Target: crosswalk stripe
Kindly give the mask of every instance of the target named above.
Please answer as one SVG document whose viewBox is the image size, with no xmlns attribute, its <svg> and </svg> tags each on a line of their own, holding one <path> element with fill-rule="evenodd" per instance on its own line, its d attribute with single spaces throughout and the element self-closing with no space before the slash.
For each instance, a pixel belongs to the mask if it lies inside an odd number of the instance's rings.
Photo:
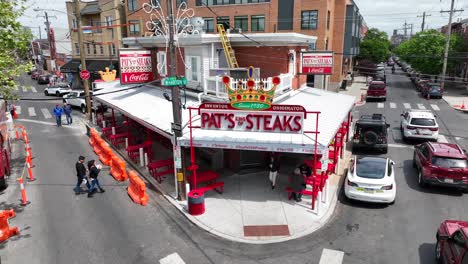
<svg viewBox="0 0 468 264">
<path fill-rule="evenodd" d="M 419 109 L 424 110 L 427 108 L 422 104 L 417 104 Z"/>
<path fill-rule="evenodd" d="M 377 107 L 380 108 L 384 108 L 384 104 L 382 103 L 378 103 Z"/>
<path fill-rule="evenodd" d="M 28 92 L 28 91 L 27 87 L 23 86 L 22 89 L 22 90 L 24 93 Z"/>
<path fill-rule="evenodd" d="M 431 104 L 431 108 L 432 106 L 433 110 L 438 111 L 440 111 L 440 109 L 437 105 L 433 104 Z"/>
<path fill-rule="evenodd" d="M 438 139 L 437 141 L 443 143 L 449 143 L 447 139 L 444 135 L 440 135 L 439 134 Z"/>
<path fill-rule="evenodd" d="M 42 108 L 41 111 L 44 116 L 45 119 L 49 119 L 52 118 L 52 117 L 48 109 L 44 108 Z"/>
<path fill-rule="evenodd" d="M 32 92 L 37 93 L 37 91 L 35 87 L 33 86 L 32 85 L 31 90 Z"/>
<path fill-rule="evenodd" d="M 322 251 L 321 257 L 319 263 L 320 264 L 340 264 L 343 262 L 344 252 L 342 251 L 328 249 L 324 248 Z"/>
<path fill-rule="evenodd" d="M 173 253 L 159 260 L 159 263 L 162 264 L 185 264 L 185 263 L 181 257 L 180 257 L 178 253 Z"/>
<path fill-rule="evenodd" d="M 15 106 L 16 108 L 16 112 L 19 116 L 21 113 L 21 106 Z"/>
<path fill-rule="evenodd" d="M 390 108 L 396 108 L 396 103 L 391 102 L 390 104 Z"/>
<path fill-rule="evenodd" d="M 28 108 L 29 116 L 36 116 L 36 113 L 34 107 L 30 107 Z"/>
<path fill-rule="evenodd" d="M 410 109 L 411 107 L 412 106 L 408 103 L 403 103 L 404 108 L 406 109 Z"/>
</svg>

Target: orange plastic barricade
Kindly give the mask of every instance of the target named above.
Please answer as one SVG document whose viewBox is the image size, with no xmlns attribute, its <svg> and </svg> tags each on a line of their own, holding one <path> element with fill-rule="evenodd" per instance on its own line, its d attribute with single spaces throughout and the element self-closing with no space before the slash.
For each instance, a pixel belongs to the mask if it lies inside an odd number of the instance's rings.
<svg viewBox="0 0 468 264">
<path fill-rule="evenodd" d="M 93 127 L 92 129 L 91 127 L 90 132 L 89 144 L 94 148 L 95 143 L 96 145 L 97 132 Z"/>
<path fill-rule="evenodd" d="M 9 224 L 8 219 L 16 216 L 16 215 L 13 209 L 9 210 L 5 210 L 0 212 L 0 242 L 4 242 L 5 241 L 12 236 L 19 234 L 19 230 L 18 227 L 10 227 Z"/>
<path fill-rule="evenodd" d="M 146 192 L 146 186 L 144 182 L 140 179 L 134 171 L 130 171 L 129 174 L 129 187 L 128 185 L 127 191 L 132 200 L 136 203 L 140 204 L 144 206 L 147 205 L 148 200 L 148 196 Z"/>
<path fill-rule="evenodd" d="M 112 161 L 110 170 L 110 174 L 118 181 L 124 181 L 128 179 L 128 176 L 126 170 L 126 165 L 124 161 L 117 156 L 115 155 L 112 156 Z"/>
<path fill-rule="evenodd" d="M 99 156 L 100 161 L 105 165 L 107 166 L 111 166 L 112 160 L 112 156 L 114 156 L 114 154 L 112 150 L 107 143 L 104 143 L 104 145 L 102 145 L 102 150 L 100 155 Z"/>
<path fill-rule="evenodd" d="M 96 137 L 96 143 L 93 148 L 93 149 L 96 154 L 96 155 L 100 156 L 102 151 L 102 147 L 105 143 L 103 139 L 99 137 Z"/>
</svg>

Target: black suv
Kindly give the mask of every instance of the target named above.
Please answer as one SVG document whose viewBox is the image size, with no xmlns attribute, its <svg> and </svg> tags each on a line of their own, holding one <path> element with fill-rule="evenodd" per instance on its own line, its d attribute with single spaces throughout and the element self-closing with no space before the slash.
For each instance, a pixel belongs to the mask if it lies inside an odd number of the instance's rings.
<svg viewBox="0 0 468 264">
<path fill-rule="evenodd" d="M 385 117 L 381 114 L 374 114 L 370 115 L 362 115 L 358 121 L 355 124 L 352 151 L 354 152 L 360 149 L 380 149 L 383 153 L 387 153 L 388 147 L 387 134 L 388 136 L 387 130 L 389 126 L 386 122 Z"/>
</svg>

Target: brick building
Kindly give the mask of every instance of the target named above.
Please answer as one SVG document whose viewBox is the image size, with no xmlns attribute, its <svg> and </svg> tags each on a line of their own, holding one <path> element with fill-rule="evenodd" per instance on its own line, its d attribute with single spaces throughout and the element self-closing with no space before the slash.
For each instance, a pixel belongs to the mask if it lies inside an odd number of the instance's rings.
<svg viewBox="0 0 468 264">
<path fill-rule="evenodd" d="M 468 52 L 458 53 L 457 56 L 459 59 L 459 63 L 458 63 L 454 73 L 456 77 L 461 77 L 464 82 L 468 82 Z M 452 23 L 452 28 L 451 30 L 452 34 L 456 34 L 460 36 L 461 37 L 463 41 L 465 46 L 468 46 L 468 19 L 465 19 Z M 441 27 L 441 32 L 445 34 L 446 34 L 448 26 L 448 25 Z"/>
<path fill-rule="evenodd" d="M 230 28 L 230 32 L 255 33 L 277 33 L 294 32 L 318 37 L 316 42 L 309 45 L 308 49 L 325 50 L 332 50 L 334 54 L 334 66 L 333 73 L 330 78 L 330 88 L 337 87 L 348 71 L 352 69 L 354 58 L 359 52 L 359 45 L 362 31 L 363 19 L 355 3 L 351 0 L 311 1 L 301 0 L 177 0 L 173 2 L 178 6 L 184 1 L 189 8 L 193 8 L 195 17 L 200 17 L 204 19 L 203 32 L 208 33 L 217 33 L 216 24 L 221 23 Z M 128 23 L 136 25 L 127 29 L 128 37 L 142 37 L 151 34 L 146 27 L 147 22 L 151 20 L 150 15 L 143 11 L 143 5 L 147 1 L 137 0 L 128 0 L 126 6 Z M 323 88 L 325 80 L 324 76 L 318 76 L 309 75 L 308 82 Z M 166 1 L 160 1 L 163 12 L 167 10 Z"/>
</svg>

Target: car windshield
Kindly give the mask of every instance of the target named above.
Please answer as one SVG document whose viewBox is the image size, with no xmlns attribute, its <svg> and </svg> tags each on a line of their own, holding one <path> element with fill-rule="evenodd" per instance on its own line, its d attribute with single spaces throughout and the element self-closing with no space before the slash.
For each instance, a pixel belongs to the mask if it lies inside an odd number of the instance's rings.
<svg viewBox="0 0 468 264">
<path fill-rule="evenodd" d="M 432 164 L 435 166 L 447 168 L 468 168 L 467 160 L 463 159 L 459 159 L 443 157 L 434 156 L 432 159 Z"/>
<path fill-rule="evenodd" d="M 386 169 L 386 159 L 378 158 L 373 158 L 367 157 L 365 158 L 361 158 L 357 159 L 356 164 L 356 175 L 363 178 L 375 179 L 379 179 L 384 178 Z"/>
<path fill-rule="evenodd" d="M 435 126 L 435 120 L 431 118 L 412 118 L 410 123 L 412 124 L 410 125 L 423 126 Z"/>
<path fill-rule="evenodd" d="M 435 92 L 439 92 L 441 88 L 442 87 L 436 86 L 431 86 L 430 89 L 430 91 Z"/>
<path fill-rule="evenodd" d="M 369 90 L 380 90 L 385 89 L 385 84 L 379 84 L 371 83 L 370 87 L 369 85 Z"/>
</svg>

